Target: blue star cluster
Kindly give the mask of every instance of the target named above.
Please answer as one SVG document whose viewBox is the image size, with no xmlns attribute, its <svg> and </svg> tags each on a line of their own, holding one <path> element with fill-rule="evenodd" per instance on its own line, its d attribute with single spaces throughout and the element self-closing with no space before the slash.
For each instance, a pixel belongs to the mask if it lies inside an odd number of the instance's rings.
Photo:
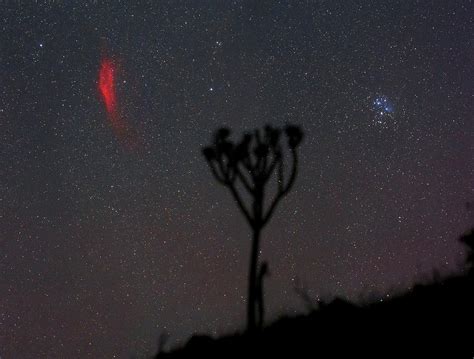
<svg viewBox="0 0 474 359">
<path fill-rule="evenodd" d="M 373 101 L 373 107 L 372 107 L 374 114 L 374 124 L 382 126 L 387 126 L 393 122 L 395 115 L 395 111 L 394 104 L 389 100 L 387 96 L 381 95 L 383 96 L 377 96 Z"/>
</svg>

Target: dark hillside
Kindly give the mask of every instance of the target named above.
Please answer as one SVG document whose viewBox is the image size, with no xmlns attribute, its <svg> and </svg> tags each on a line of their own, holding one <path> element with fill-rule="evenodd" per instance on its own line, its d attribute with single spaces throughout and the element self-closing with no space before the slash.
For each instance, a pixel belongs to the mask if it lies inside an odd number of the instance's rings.
<svg viewBox="0 0 474 359">
<path fill-rule="evenodd" d="M 373 357 L 382 358 L 392 357 L 403 358 L 417 357 L 424 358 L 472 358 L 474 354 L 473 326 L 474 322 L 474 279 L 472 267 L 472 247 L 474 236 L 472 232 L 460 239 L 470 247 L 467 262 L 467 267 L 464 273 L 427 284 L 414 286 L 413 290 L 387 300 L 382 300 L 363 305 L 356 305 L 341 299 L 336 299 L 328 304 L 320 304 L 318 309 L 307 315 L 282 318 L 267 327 L 260 333 L 253 336 L 241 334 L 213 339 L 206 336 L 195 336 L 182 348 L 169 353 L 161 353 L 156 358 L 227 357 L 247 357 L 255 355 L 269 357 L 279 356 L 329 358 Z"/>
</svg>

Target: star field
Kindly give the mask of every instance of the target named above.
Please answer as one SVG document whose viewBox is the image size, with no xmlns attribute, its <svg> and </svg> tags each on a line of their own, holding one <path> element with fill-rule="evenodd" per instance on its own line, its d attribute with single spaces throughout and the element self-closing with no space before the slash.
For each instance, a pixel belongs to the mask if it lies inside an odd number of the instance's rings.
<svg viewBox="0 0 474 359">
<path fill-rule="evenodd" d="M 270 263 L 267 298 L 270 317 L 305 310 L 293 287 L 302 284 L 315 299 L 343 295 L 355 300 L 391 290 L 403 290 L 429 277 L 435 268 L 443 273 L 455 271 L 465 254 L 456 239 L 472 222 L 463 204 L 473 199 L 473 42 L 473 1 L 236 1 L 215 1 L 71 2 L 0 2 L 0 357 L 5 358 L 121 358 L 155 353 L 157 337 L 166 330 L 173 346 L 196 332 L 218 335 L 244 328 L 250 231 L 228 192 L 215 182 L 200 151 L 218 127 L 228 126 L 236 138 L 245 130 L 290 122 L 300 125 L 305 134 L 296 184 L 262 234 L 262 257 Z M 101 60 L 107 54 L 117 65 L 115 88 L 122 118 L 134 132 L 140 146 L 127 148 L 112 129 L 97 86 Z"/>
</svg>

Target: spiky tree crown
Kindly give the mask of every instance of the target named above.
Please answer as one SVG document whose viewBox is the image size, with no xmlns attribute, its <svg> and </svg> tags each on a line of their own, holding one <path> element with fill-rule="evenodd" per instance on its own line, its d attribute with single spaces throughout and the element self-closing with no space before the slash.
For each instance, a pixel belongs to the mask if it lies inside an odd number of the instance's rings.
<svg viewBox="0 0 474 359">
<path fill-rule="evenodd" d="M 303 138 L 303 133 L 298 126 L 288 125 L 282 130 L 268 125 L 262 130 L 256 130 L 252 133 L 245 133 L 239 142 L 235 143 L 230 139 L 231 131 L 227 128 L 221 128 L 215 133 L 213 143 L 203 149 L 203 153 L 216 179 L 221 183 L 229 187 L 248 221 L 253 225 L 259 220 L 264 225 L 272 214 L 277 203 L 290 189 L 295 179 L 297 166 L 297 150 Z M 257 196 L 269 180 L 276 169 L 278 189 L 275 197 L 267 211 L 262 211 L 260 218 L 256 218 L 256 214 L 246 209 L 235 187 L 238 180 L 252 196 Z M 284 169 L 282 137 L 283 132 L 286 136 L 288 149 L 290 150 L 292 160 L 291 171 L 285 181 L 284 176 Z"/>
</svg>

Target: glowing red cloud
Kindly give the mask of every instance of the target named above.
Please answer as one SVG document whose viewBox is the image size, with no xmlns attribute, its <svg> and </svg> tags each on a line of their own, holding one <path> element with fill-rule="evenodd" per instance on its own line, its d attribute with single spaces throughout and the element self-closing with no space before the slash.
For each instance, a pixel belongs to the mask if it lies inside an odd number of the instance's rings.
<svg viewBox="0 0 474 359">
<path fill-rule="evenodd" d="M 116 103 L 115 84 L 115 65 L 111 60 L 106 58 L 107 59 L 103 59 L 100 67 L 99 78 L 99 89 L 105 103 L 106 109 L 110 116 L 114 116 L 116 113 L 117 101 Z"/>
<path fill-rule="evenodd" d="M 136 132 L 129 126 L 119 110 L 120 110 L 115 89 L 115 85 L 117 69 L 115 62 L 111 58 L 104 57 L 101 61 L 98 82 L 98 89 L 106 108 L 108 120 L 116 136 L 127 149 L 135 149 L 139 144 L 139 139 Z"/>
</svg>

